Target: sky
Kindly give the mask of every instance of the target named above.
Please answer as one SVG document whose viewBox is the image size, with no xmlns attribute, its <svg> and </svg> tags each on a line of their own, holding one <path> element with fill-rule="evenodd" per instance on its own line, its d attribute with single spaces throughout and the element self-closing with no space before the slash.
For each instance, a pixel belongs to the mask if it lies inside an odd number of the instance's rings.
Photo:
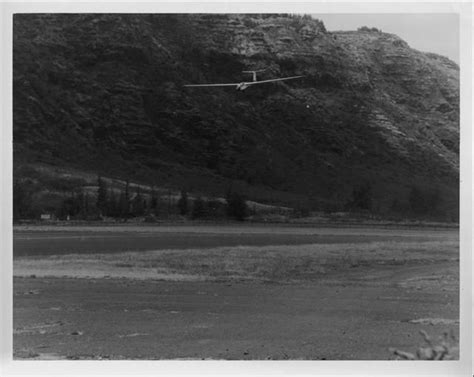
<svg viewBox="0 0 474 377">
<path fill-rule="evenodd" d="M 354 30 L 362 26 L 375 27 L 384 32 L 395 34 L 407 42 L 412 48 L 425 52 L 433 52 L 447 57 L 459 64 L 459 18 L 457 14 L 451 13 L 436 13 L 384 14 L 341 14 L 333 13 L 331 14 L 313 14 L 312 16 L 323 21 L 328 31 L 345 30 Z"/>
</svg>

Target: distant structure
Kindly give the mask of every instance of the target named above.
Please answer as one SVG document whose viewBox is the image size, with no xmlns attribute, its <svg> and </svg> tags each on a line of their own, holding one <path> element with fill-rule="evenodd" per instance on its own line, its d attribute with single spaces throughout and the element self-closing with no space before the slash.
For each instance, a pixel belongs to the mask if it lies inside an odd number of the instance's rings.
<svg viewBox="0 0 474 377">
<path fill-rule="evenodd" d="M 52 214 L 48 213 L 44 213 L 40 215 L 40 220 L 45 221 L 49 221 L 54 220 L 54 216 Z"/>
</svg>

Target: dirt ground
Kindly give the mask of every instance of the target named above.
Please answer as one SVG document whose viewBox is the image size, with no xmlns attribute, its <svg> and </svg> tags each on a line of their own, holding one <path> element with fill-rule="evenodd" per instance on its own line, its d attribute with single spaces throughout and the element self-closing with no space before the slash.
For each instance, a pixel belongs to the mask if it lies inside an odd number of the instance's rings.
<svg viewBox="0 0 474 377">
<path fill-rule="evenodd" d="M 265 360 L 300 359 L 323 360 L 387 360 L 395 358 L 389 347 L 411 352 L 424 345 L 419 330 L 425 330 L 435 341 L 447 330 L 459 338 L 459 256 L 456 232 L 450 232 L 451 236 L 426 242 L 385 240 L 369 243 L 229 247 L 208 249 L 172 250 L 110 254 L 85 254 L 20 257 L 14 258 L 14 359 L 241 359 Z"/>
</svg>

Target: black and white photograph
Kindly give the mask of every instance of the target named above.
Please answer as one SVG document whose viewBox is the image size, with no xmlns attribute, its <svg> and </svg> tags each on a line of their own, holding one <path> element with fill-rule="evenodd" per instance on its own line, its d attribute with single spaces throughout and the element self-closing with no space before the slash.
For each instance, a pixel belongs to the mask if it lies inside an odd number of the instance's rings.
<svg viewBox="0 0 474 377">
<path fill-rule="evenodd" d="M 137 11 L 130 3 L 127 11 L 85 11 L 63 8 L 56 11 L 20 11 L 11 13 L 11 139 L 1 139 L 11 144 L 11 278 L 11 361 L 97 361 L 205 361 L 318 361 L 390 361 L 402 366 L 411 362 L 432 361 L 428 368 L 451 366 L 472 350 L 462 348 L 461 305 L 471 310 L 472 302 L 462 302 L 462 265 L 473 262 L 461 252 L 463 201 L 461 172 L 462 158 L 471 159 L 471 150 L 462 150 L 461 93 L 461 13 L 451 12 L 358 12 L 272 11 L 201 11 Z"/>
</svg>

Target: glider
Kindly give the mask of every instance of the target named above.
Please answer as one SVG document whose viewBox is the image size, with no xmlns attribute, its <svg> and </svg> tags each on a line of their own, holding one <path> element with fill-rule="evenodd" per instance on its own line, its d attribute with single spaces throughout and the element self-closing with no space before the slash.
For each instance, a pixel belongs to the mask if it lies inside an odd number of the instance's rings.
<svg viewBox="0 0 474 377">
<path fill-rule="evenodd" d="M 259 71 L 242 71 L 245 73 L 252 73 L 253 77 L 253 81 L 246 81 L 238 83 L 227 83 L 205 84 L 194 84 L 184 85 L 184 87 L 226 87 L 231 86 L 236 88 L 236 90 L 244 90 L 250 86 L 258 84 L 280 81 L 295 79 L 300 78 L 305 76 L 295 76 L 280 78 L 265 80 L 257 81 L 256 73 L 264 70 Z"/>
</svg>

